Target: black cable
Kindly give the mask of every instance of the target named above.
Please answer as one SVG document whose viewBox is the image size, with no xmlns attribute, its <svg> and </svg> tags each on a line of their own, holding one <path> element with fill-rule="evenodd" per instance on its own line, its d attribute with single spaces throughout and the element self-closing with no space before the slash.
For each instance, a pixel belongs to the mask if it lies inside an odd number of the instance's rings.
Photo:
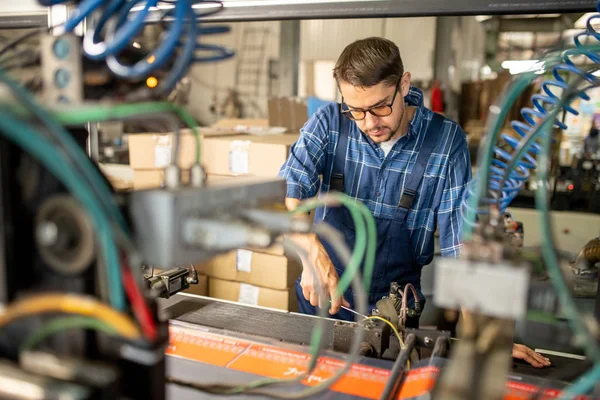
<svg viewBox="0 0 600 400">
<path fill-rule="evenodd" d="M 37 29 L 27 32 L 5 44 L 0 50 L 0 56 L 19 44 L 32 37 L 41 33 L 50 31 L 58 26 L 53 27 Z"/>
<path fill-rule="evenodd" d="M 406 378 L 407 370 L 405 366 L 412 352 L 416 345 L 416 336 L 413 334 L 409 334 L 405 341 L 405 346 L 402 350 L 394 363 L 393 367 L 384 389 L 380 398 L 380 400 L 389 400 L 396 399 Z"/>
<path fill-rule="evenodd" d="M 449 340 L 444 336 L 440 336 L 436 339 L 435 344 L 430 359 L 430 365 L 435 357 L 444 357 L 448 348 Z"/>
</svg>

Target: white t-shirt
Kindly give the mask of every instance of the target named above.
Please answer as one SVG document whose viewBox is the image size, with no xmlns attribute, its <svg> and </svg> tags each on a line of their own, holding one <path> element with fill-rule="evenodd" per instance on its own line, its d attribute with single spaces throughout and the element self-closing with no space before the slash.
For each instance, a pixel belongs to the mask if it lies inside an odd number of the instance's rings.
<svg viewBox="0 0 600 400">
<path fill-rule="evenodd" d="M 385 155 L 386 158 L 388 155 L 395 143 L 397 143 L 400 138 L 400 137 L 397 138 L 388 140 L 388 141 L 380 143 L 380 146 L 383 151 Z"/>
</svg>

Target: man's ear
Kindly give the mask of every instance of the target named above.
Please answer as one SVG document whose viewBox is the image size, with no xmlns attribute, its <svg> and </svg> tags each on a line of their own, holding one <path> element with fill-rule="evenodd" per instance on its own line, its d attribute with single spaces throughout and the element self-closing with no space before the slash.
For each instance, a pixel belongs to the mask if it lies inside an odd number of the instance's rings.
<svg viewBox="0 0 600 400">
<path fill-rule="evenodd" d="M 406 97 L 408 94 L 410 88 L 410 84 L 411 76 L 410 72 L 405 72 L 401 79 L 400 89 L 401 91 L 402 97 Z"/>
</svg>

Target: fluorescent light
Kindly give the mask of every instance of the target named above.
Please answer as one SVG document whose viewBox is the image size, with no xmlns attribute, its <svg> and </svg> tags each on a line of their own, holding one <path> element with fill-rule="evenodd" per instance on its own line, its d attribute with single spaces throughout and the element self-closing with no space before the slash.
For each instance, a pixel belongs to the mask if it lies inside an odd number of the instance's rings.
<svg viewBox="0 0 600 400">
<path fill-rule="evenodd" d="M 486 15 L 477 15 L 476 17 L 475 15 L 475 20 L 480 23 L 488 20 L 492 18 L 492 16 Z"/>
<path fill-rule="evenodd" d="M 543 74 L 544 67 L 544 63 L 537 60 L 508 60 L 501 63 L 503 69 L 508 69 L 510 73 L 514 75 L 526 72 L 534 72 L 539 73 L 540 69 Z"/>
</svg>

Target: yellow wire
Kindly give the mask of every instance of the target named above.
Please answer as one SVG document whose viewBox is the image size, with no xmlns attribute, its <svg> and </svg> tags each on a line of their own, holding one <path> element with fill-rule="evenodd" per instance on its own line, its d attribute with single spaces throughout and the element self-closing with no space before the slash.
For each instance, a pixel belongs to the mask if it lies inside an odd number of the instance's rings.
<svg viewBox="0 0 600 400">
<path fill-rule="evenodd" d="M 64 313 L 82 315 L 96 318 L 106 323 L 112 327 L 122 336 L 129 339 L 137 339 L 141 337 L 141 332 L 129 317 L 118 312 L 94 298 L 80 295 L 56 293 L 49 293 L 19 300 L 9 305 L 5 312 L 0 313 L 0 328 L 17 319 L 48 312 L 60 312 Z"/>
<path fill-rule="evenodd" d="M 370 317 L 366 317 L 366 319 L 371 320 L 379 320 L 385 322 L 392 330 L 398 339 L 400 343 L 401 347 L 401 349 L 405 349 L 406 347 L 404 341 L 403 341 L 399 332 L 397 329 L 391 322 L 384 318 L 377 316 L 368 316 Z M 410 362 L 407 358 L 407 363 L 409 370 L 410 368 Z"/>
</svg>

